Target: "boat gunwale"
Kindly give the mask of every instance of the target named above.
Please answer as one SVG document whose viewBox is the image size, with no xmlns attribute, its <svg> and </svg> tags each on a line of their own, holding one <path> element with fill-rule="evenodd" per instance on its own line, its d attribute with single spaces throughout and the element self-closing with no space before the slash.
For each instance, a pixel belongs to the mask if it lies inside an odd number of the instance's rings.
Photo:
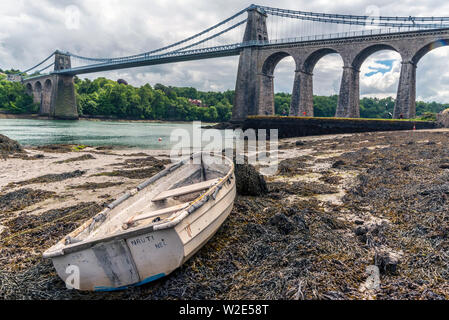
<svg viewBox="0 0 449 320">
<path fill-rule="evenodd" d="M 162 221 L 158 224 L 152 224 L 129 230 L 102 237 L 88 241 L 82 241 L 70 245 L 66 245 L 64 243 L 65 239 L 76 234 L 78 235 L 88 228 L 91 223 L 94 222 L 96 217 L 90 219 L 77 229 L 43 253 L 43 257 L 51 259 L 68 254 L 88 249 L 102 242 L 109 242 L 137 236 L 151 232 L 174 228 L 186 218 L 192 214 L 210 200 L 210 197 L 216 192 L 217 188 L 222 187 L 225 183 L 231 179 L 235 172 L 235 166 L 233 161 L 222 154 L 220 157 L 230 164 L 230 168 L 225 176 L 219 180 L 217 184 L 209 188 L 207 192 L 201 195 L 189 204 L 187 208 L 176 213 L 168 218 L 169 222 Z M 181 161 L 151 177 L 148 181 L 165 171 L 167 173 L 161 176 L 144 187 L 131 194 L 125 201 L 142 191 L 157 181 L 173 171 L 193 160 L 196 155 L 205 153 L 207 152 L 200 152 L 192 155 L 187 159 Z M 97 215 L 108 213 L 114 209 L 107 208 Z M 206 201 L 196 208 L 193 207 L 206 197 Z M 54 249 L 62 244 L 64 245 L 61 249 Z M 193 208 L 195 209 L 191 212 L 188 211 Z M 139 187 L 146 183 L 144 181 Z M 228 191 L 225 196 L 230 192 Z"/>
<path fill-rule="evenodd" d="M 138 236 L 157 231 L 172 229 L 178 225 L 186 218 L 191 215 L 188 215 L 177 224 L 163 229 L 154 230 L 155 225 L 151 225 L 138 228 L 129 232 L 124 231 L 105 238 L 100 238 L 87 242 L 81 242 L 74 244 L 70 246 L 66 246 L 63 250 L 63 254 L 57 255 L 59 256 L 81 251 L 92 247 L 99 243 L 108 242 L 130 238 Z M 223 197 L 224 198 L 235 188 L 230 188 Z M 212 208 L 219 203 L 215 203 L 210 207 Z"/>
</svg>

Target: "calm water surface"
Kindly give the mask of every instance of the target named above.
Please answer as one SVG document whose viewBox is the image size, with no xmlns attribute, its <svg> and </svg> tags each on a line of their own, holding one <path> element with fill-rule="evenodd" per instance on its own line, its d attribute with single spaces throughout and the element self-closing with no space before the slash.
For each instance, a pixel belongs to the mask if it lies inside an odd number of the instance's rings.
<svg viewBox="0 0 449 320">
<path fill-rule="evenodd" d="M 170 137 L 173 130 L 180 129 L 186 129 L 190 134 L 193 130 L 192 123 L 152 123 L 101 121 L 88 121 L 84 120 L 76 121 L 44 120 L 4 119 L 0 119 L 0 133 L 9 137 L 26 146 L 32 146 L 54 144 L 79 144 L 93 146 L 103 146 L 110 145 L 150 149 L 169 150 L 176 142 L 170 142 Z M 162 138 L 162 142 L 158 142 L 159 138 Z"/>
</svg>

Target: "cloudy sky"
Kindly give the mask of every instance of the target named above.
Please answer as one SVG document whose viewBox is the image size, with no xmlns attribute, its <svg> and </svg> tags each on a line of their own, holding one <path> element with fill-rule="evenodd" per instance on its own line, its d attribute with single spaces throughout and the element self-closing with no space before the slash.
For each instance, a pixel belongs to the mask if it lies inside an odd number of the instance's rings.
<svg viewBox="0 0 449 320">
<path fill-rule="evenodd" d="M 120 0 L 0 0 L 0 69 L 18 68 L 23 70 L 35 64 L 57 49 L 93 57 L 106 57 L 136 54 L 154 49 L 185 38 L 215 24 L 248 6 L 251 2 L 232 0 Z M 161 83 L 176 86 L 192 86 L 202 90 L 219 90 L 234 89 L 239 57 L 222 58 L 132 69 L 87 75 L 90 79 L 104 75 L 112 79 L 124 78 L 134 85 Z M 449 16 L 449 2 L 445 0 L 382 0 L 378 1 L 356 0 L 279 0 L 275 1 L 259 0 L 257 4 L 297 10 L 332 13 L 370 15 L 374 7 L 380 15 L 397 16 Z M 400 67 L 399 55 L 395 52 L 383 51 L 370 56 L 361 67 L 361 96 L 396 96 Z M 419 100 L 449 102 L 449 47 L 433 50 L 421 60 L 418 67 L 417 95 Z M 320 60 L 314 72 L 315 94 L 326 95 L 338 93 L 340 85 L 342 62 L 339 56 L 329 55 Z M 275 73 L 275 91 L 291 92 L 293 82 L 294 62 L 286 58 L 277 67 Z"/>
</svg>

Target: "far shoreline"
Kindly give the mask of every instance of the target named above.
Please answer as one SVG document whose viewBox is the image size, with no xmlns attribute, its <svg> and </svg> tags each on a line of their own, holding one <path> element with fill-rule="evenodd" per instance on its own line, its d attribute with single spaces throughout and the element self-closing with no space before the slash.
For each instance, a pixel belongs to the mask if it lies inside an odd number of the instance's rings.
<svg viewBox="0 0 449 320">
<path fill-rule="evenodd" d="M 109 117 L 92 117 L 80 116 L 78 120 L 69 120 L 55 119 L 51 117 L 47 116 L 42 116 L 38 114 L 18 114 L 4 113 L 0 112 L 0 120 L 11 120 L 15 119 L 34 120 L 42 120 L 65 121 L 84 121 L 82 120 L 97 122 L 101 121 L 108 122 L 121 122 L 144 123 L 158 123 L 162 124 L 167 123 L 178 123 L 180 124 L 191 123 L 195 121 L 169 120 L 150 120 L 117 118 Z M 219 123 L 214 122 L 208 123 L 210 122 L 202 122 L 203 124 L 210 125 L 216 125 Z"/>
</svg>

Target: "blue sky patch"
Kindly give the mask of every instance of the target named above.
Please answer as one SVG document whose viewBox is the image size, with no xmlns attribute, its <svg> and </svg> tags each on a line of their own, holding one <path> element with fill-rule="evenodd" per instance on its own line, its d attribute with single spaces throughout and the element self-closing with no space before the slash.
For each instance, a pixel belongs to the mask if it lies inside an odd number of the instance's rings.
<svg viewBox="0 0 449 320">
<path fill-rule="evenodd" d="M 384 74 L 389 72 L 392 70 L 394 59 L 389 59 L 391 60 L 376 60 L 375 63 L 378 64 L 385 66 L 385 67 L 378 66 L 374 67 L 370 66 L 367 68 L 374 71 L 365 74 L 365 76 L 370 77 L 378 73 Z"/>
</svg>

